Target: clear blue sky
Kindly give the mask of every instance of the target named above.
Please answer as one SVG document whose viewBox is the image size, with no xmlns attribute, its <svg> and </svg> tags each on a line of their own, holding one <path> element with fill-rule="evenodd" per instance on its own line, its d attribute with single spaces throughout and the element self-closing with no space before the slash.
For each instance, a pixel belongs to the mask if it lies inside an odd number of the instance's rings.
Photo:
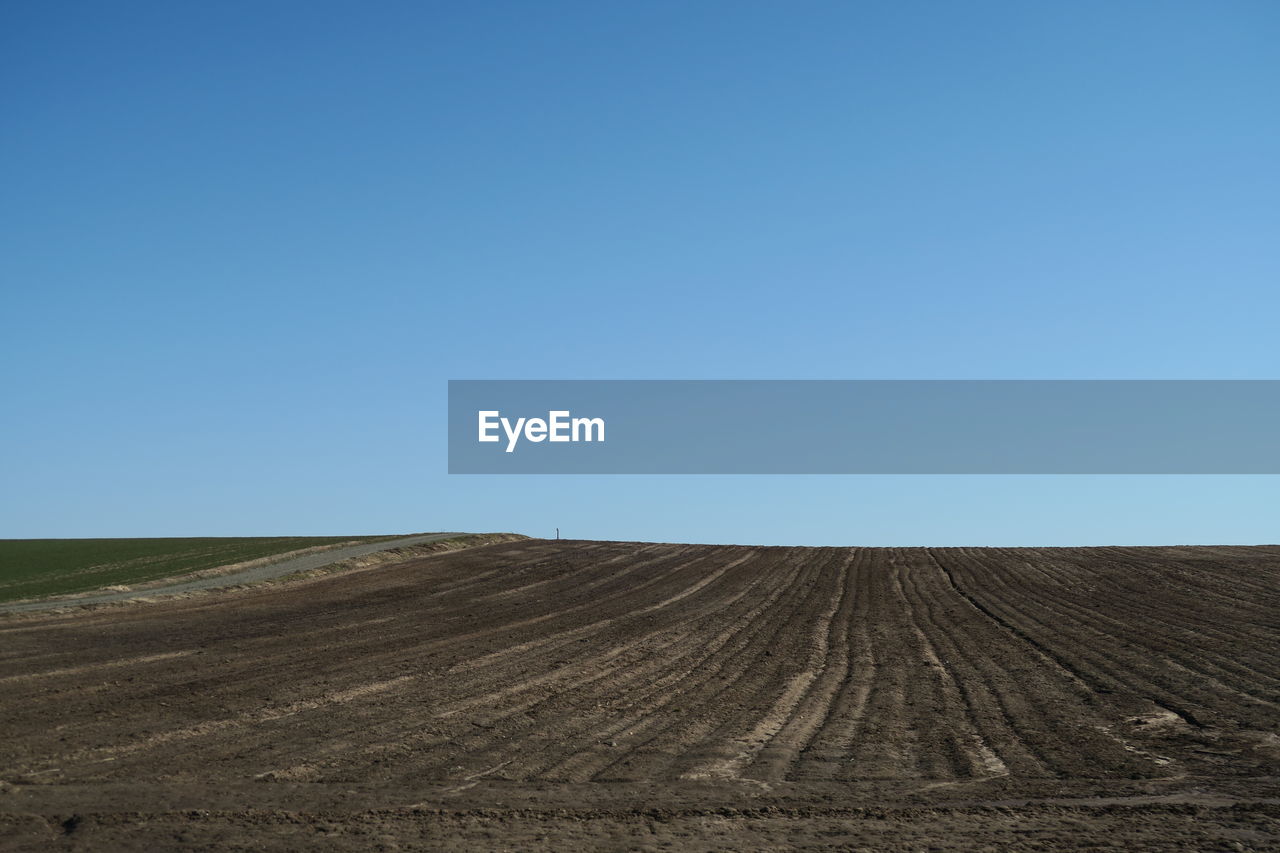
<svg viewBox="0 0 1280 853">
<path fill-rule="evenodd" d="M 1272 2 L 1109 2 L 202 3 L 8 3 L 0 14 L 0 229 L 1 537 L 285 534 L 460 529 L 603 538 L 829 544 L 1056 544 L 1280 541 L 1280 477 L 449 477 L 444 470 L 447 378 L 1280 378 L 1280 5 Z"/>
</svg>

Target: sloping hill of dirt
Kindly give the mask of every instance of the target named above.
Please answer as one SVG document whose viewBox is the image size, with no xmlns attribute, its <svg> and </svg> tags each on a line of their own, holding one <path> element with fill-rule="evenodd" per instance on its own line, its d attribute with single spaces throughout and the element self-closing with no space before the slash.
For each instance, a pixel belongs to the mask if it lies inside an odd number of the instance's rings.
<svg viewBox="0 0 1280 853">
<path fill-rule="evenodd" d="M 877 849 L 1280 849 L 1280 547 L 1025 549 L 790 548 L 525 540 L 415 558 L 365 571 L 145 607 L 29 616 L 0 628 L 0 849 L 394 849 L 424 844 L 463 849 L 766 849 L 837 846 Z"/>
</svg>

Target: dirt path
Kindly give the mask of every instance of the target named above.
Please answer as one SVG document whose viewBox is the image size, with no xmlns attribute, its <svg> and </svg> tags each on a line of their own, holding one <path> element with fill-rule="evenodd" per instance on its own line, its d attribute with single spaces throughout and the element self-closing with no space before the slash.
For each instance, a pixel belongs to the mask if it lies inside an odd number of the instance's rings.
<svg viewBox="0 0 1280 853">
<path fill-rule="evenodd" d="M 1280 849 L 1280 548 L 958 549 L 782 548 L 524 540 L 417 558 L 361 572 L 139 607 L 34 615 L 0 624 L 0 833 L 16 849 L 412 849 L 787 849 L 830 846 L 875 849 Z"/>
<path fill-rule="evenodd" d="M 0 603 L 0 613 L 17 613 L 113 602 L 160 595 L 174 595 L 203 590 L 253 583 L 320 568 L 347 560 L 397 548 L 423 544 L 462 535 L 458 533 L 432 533 L 329 549 L 293 557 L 270 561 L 254 561 L 260 564 L 227 574 L 215 575 L 159 586 L 25 602 Z"/>
</svg>

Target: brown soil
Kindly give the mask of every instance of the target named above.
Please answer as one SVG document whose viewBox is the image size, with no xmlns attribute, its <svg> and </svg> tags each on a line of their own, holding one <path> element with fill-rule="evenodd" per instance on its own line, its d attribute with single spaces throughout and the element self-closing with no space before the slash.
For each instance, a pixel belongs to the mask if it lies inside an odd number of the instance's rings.
<svg viewBox="0 0 1280 853">
<path fill-rule="evenodd" d="M 415 558 L 375 569 L 149 606 L 30 616 L 0 623 L 0 849 L 130 849 L 798 849 L 1280 849 L 1280 547 L 1033 549 L 863 549 L 732 547 L 530 540 Z"/>
</svg>

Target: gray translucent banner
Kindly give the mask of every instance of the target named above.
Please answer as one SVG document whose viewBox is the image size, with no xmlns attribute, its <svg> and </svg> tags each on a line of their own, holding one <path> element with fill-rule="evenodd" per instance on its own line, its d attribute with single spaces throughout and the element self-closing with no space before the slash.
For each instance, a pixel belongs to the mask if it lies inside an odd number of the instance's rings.
<svg viewBox="0 0 1280 853">
<path fill-rule="evenodd" d="M 564 381 L 449 381 L 449 472 L 462 474 L 1280 474 L 1280 381 L 931 380 L 761 381 L 592 380 Z"/>
</svg>

